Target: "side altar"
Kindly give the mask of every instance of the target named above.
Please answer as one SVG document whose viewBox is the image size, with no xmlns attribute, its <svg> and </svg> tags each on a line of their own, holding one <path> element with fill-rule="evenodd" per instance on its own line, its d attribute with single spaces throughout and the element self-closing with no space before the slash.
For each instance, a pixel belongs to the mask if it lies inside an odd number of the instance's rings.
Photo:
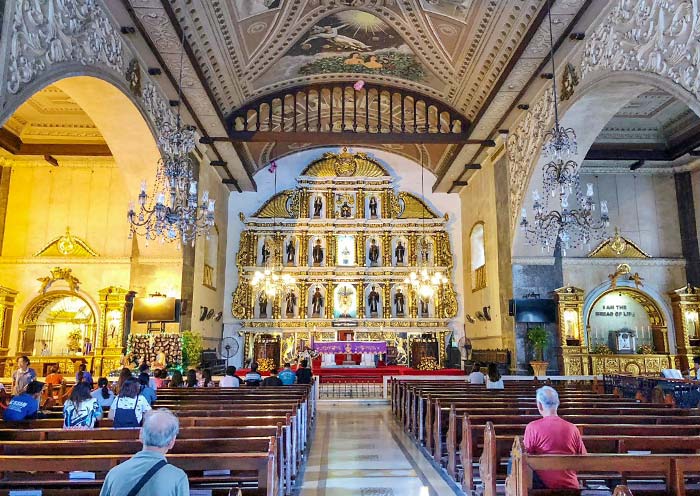
<svg viewBox="0 0 700 496">
<path fill-rule="evenodd" d="M 397 190 L 392 176 L 381 164 L 367 155 L 344 150 L 340 153 L 326 153 L 308 165 L 299 176 L 295 188 L 281 191 L 268 200 L 251 216 L 240 216 L 244 226 L 236 259 L 239 281 L 233 294 L 232 315 L 241 322 L 246 362 L 255 360 L 263 364 L 293 362 L 307 347 L 319 352 L 339 342 L 348 342 L 353 350 L 358 346 L 380 346 L 383 364 L 409 366 L 414 342 L 435 342 L 435 347 L 421 347 L 421 359 L 428 348 L 439 367 L 445 363 L 445 344 L 450 333 L 449 323 L 457 314 L 457 297 L 452 280 L 454 263 L 449 235 L 446 229 L 449 216 L 440 214 L 421 198 L 409 192 Z M 280 292 L 270 293 L 253 284 L 253 277 L 272 266 L 281 277 L 290 276 L 295 281 Z M 447 281 L 430 294 L 420 294 L 410 282 L 426 267 L 442 275 Z"/>
</svg>

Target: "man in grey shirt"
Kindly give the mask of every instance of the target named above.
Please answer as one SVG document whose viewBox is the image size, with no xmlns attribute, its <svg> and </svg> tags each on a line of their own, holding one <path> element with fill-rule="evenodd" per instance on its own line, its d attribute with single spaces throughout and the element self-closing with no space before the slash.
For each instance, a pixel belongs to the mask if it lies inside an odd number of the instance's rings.
<svg viewBox="0 0 700 496">
<path fill-rule="evenodd" d="M 140 432 L 140 439 L 143 444 L 143 449 L 127 461 L 111 469 L 105 479 L 100 496 L 125 496 L 131 494 L 142 496 L 189 496 L 189 483 L 186 473 L 182 470 L 167 463 L 165 455 L 174 445 L 179 429 L 179 421 L 173 413 L 166 409 L 145 411 L 143 425 Z M 144 483 L 141 479 L 146 479 L 145 475 L 151 475 Z M 133 492 L 141 482 L 140 490 Z"/>
</svg>

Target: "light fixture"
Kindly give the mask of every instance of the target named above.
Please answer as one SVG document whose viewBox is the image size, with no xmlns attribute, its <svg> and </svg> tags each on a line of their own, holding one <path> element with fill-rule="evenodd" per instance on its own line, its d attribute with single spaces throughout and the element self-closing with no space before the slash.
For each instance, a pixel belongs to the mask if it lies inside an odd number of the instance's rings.
<svg viewBox="0 0 700 496">
<path fill-rule="evenodd" d="M 215 200 L 209 198 L 209 192 L 204 190 L 200 202 L 191 154 L 195 148 L 195 127 L 182 124 L 180 105 L 174 122 L 162 122 L 157 142 L 162 155 L 157 165 L 156 175 L 151 194 L 147 194 L 147 183 L 143 180 L 138 200 L 138 208 L 132 201 L 128 213 L 130 227 L 129 238 L 136 234 L 144 237 L 146 242 L 158 239 L 162 242 L 179 240 L 183 243 L 194 243 L 198 235 L 207 235 L 214 224 L 214 214 Z M 178 89 L 178 103 L 182 98 L 183 56 L 184 52 L 184 29 L 181 41 L 180 66 Z"/>
<path fill-rule="evenodd" d="M 252 287 L 258 292 L 264 292 L 269 297 L 273 298 L 292 288 L 296 284 L 296 279 L 289 274 L 283 272 L 281 264 L 281 251 L 279 245 L 279 235 L 276 223 L 276 216 L 273 216 L 273 241 L 272 252 L 268 254 L 265 261 L 263 270 L 256 270 L 253 275 L 251 282 Z M 277 196 L 277 164 L 273 161 L 268 169 L 269 172 L 274 174 L 274 194 L 273 198 Z"/>
<path fill-rule="evenodd" d="M 423 203 L 423 207 L 421 211 L 422 235 L 418 241 L 418 264 L 417 271 L 412 271 L 407 278 L 404 279 L 404 284 L 410 285 L 420 297 L 428 298 L 434 295 L 442 285 L 448 284 L 448 279 L 441 271 L 437 270 L 432 266 L 429 255 L 430 251 L 431 241 L 426 234 L 425 229 L 425 213 L 424 172 L 423 155 L 421 155 L 421 198 Z"/>
</svg>

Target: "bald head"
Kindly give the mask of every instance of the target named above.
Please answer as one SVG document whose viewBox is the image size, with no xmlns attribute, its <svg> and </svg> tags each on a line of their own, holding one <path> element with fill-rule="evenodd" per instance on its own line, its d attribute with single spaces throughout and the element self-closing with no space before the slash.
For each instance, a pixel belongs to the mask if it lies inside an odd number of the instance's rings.
<svg viewBox="0 0 700 496">
<path fill-rule="evenodd" d="M 538 408 L 543 415 L 546 413 L 550 415 L 555 414 L 559 405 L 559 399 L 557 391 L 553 388 L 549 386 L 543 386 L 536 391 L 536 399 L 538 404 Z"/>
<path fill-rule="evenodd" d="M 173 445 L 176 437 L 179 431 L 179 420 L 169 409 L 159 409 L 145 412 L 144 416 L 144 420 L 140 435 L 144 448 L 170 449 Z"/>
</svg>

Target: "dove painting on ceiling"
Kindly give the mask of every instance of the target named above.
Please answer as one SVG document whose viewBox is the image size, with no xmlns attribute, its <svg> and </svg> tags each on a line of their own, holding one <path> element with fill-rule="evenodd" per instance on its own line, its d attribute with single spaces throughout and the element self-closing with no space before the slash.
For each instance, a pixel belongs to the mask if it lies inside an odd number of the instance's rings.
<svg viewBox="0 0 700 496">
<path fill-rule="evenodd" d="M 388 76 L 417 82 L 428 83 L 429 73 L 395 29 L 388 25 L 385 21 L 370 13 L 357 10 L 345 10 L 326 17 L 311 27 L 261 78 L 262 85 L 300 77 L 324 74 L 342 74 L 353 73 L 363 75 L 375 75 Z"/>
</svg>

